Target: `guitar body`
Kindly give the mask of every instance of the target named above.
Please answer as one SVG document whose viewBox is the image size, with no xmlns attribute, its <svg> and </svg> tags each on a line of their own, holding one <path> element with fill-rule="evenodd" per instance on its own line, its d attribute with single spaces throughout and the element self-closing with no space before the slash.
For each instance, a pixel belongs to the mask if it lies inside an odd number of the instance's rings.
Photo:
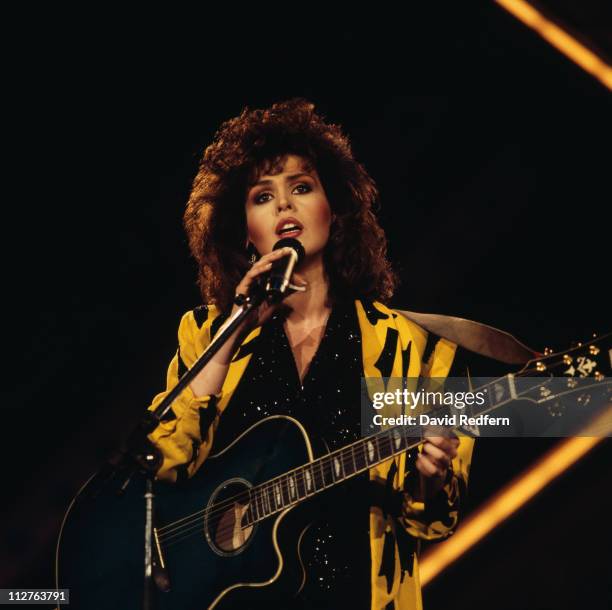
<svg viewBox="0 0 612 610">
<path fill-rule="evenodd" d="M 277 416 L 265 419 L 251 427 L 224 449 L 209 457 L 196 475 L 184 485 L 155 484 L 155 521 L 161 554 L 155 553 L 156 563 L 165 566 L 166 574 L 156 568 L 157 581 L 163 586 L 164 576 L 169 579 L 169 592 L 155 591 L 156 607 L 161 610 L 243 609 L 265 607 L 280 599 L 291 599 L 303 585 L 305 575 L 299 555 L 299 541 L 309 522 L 303 506 L 290 508 L 243 528 L 249 487 L 266 481 L 313 460 L 311 441 L 303 427 L 291 417 Z M 58 588 L 70 588 L 70 607 L 91 610 L 114 608 L 136 609 L 142 606 L 144 555 L 144 478 L 135 475 L 124 495 L 116 496 L 117 483 L 110 481 L 91 499 L 91 481 L 81 492 L 67 513 L 58 543 Z M 221 509 L 206 510 L 213 502 Z"/>
</svg>

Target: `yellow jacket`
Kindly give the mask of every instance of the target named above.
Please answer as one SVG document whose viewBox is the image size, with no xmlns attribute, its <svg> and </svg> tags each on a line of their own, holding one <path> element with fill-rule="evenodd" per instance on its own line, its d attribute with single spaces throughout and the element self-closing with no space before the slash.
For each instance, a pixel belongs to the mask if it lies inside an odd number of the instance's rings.
<svg viewBox="0 0 612 610">
<path fill-rule="evenodd" d="M 406 557 L 406 531 L 414 539 L 434 540 L 449 537 L 458 522 L 460 497 L 466 486 L 474 440 L 463 437 L 448 477 L 434 507 L 414 500 L 404 489 L 404 480 L 407 474 L 405 453 L 390 459 L 370 469 L 370 478 L 385 483 L 389 477 L 395 490 L 402 494 L 401 515 L 385 514 L 380 507 L 370 507 L 370 529 L 372 610 L 419 610 L 422 605 L 416 553 Z M 424 358 L 428 337 L 427 332 L 385 305 L 357 300 L 355 304 L 361 333 L 363 366 L 366 378 L 374 379 L 384 377 L 447 377 L 456 351 L 456 345 L 444 339 L 437 340 L 424 363 Z M 247 350 L 241 350 L 244 356 L 232 362 L 220 393 L 216 395 L 195 397 L 188 386 L 172 406 L 173 416 L 160 424 L 149 437 L 162 451 L 164 459 L 157 477 L 167 481 L 175 481 L 180 477 L 190 477 L 198 470 L 210 452 L 214 435 L 221 417 L 249 362 L 251 356 Z M 179 348 L 168 369 L 166 390 L 155 397 L 149 408 L 155 409 L 167 393 L 177 382 L 185 367 L 190 367 L 209 344 L 219 324 L 219 310 L 213 306 L 203 306 L 183 314 L 178 331 Z M 242 342 L 244 347 L 259 334 L 261 329 L 256 327 Z M 381 362 L 385 362 L 385 371 L 380 371 Z"/>
</svg>

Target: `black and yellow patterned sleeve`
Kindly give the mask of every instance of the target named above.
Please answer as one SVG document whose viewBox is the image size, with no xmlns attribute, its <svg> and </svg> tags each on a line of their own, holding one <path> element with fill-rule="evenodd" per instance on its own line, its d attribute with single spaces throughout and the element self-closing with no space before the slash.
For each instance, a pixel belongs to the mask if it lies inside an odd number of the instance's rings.
<svg viewBox="0 0 612 610">
<path fill-rule="evenodd" d="M 457 526 L 461 513 L 461 502 L 465 500 L 471 456 L 475 440 L 467 437 L 462 437 L 458 449 L 458 454 L 453 460 L 442 489 L 432 497 L 423 502 L 415 500 L 409 492 L 405 492 L 401 516 L 401 522 L 408 533 L 415 537 L 430 540 L 445 538 L 451 535 Z"/>
<path fill-rule="evenodd" d="M 162 451 L 163 461 L 156 478 L 172 482 L 180 481 L 192 476 L 210 452 L 214 432 L 218 419 L 216 406 L 221 395 L 207 395 L 195 397 L 189 385 L 174 402 L 158 426 L 149 436 L 150 440 Z M 178 327 L 178 348 L 168 367 L 165 390 L 154 397 L 148 410 L 154 410 L 177 383 L 180 377 L 188 370 L 210 342 L 211 328 L 217 312 L 213 307 L 202 306 L 184 314 Z"/>
<path fill-rule="evenodd" d="M 443 486 L 434 496 L 424 501 L 415 500 L 409 491 L 405 490 L 400 521 L 408 533 L 415 537 L 430 540 L 446 538 L 452 534 L 458 524 L 461 513 L 461 505 L 465 500 L 470 466 L 475 439 L 462 436 L 459 443 L 457 456 L 453 459 Z M 429 334 L 423 357 L 422 376 L 438 379 L 446 378 L 451 370 L 457 349 L 456 345 L 451 342 Z M 408 477 L 417 474 L 413 471 Z"/>
</svg>

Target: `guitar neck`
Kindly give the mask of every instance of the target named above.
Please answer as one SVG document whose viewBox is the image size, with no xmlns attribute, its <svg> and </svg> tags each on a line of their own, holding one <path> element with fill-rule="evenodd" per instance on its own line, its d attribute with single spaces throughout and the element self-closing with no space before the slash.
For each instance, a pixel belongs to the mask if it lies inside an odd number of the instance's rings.
<svg viewBox="0 0 612 610">
<path fill-rule="evenodd" d="M 406 419 L 407 425 L 400 424 L 386 429 L 323 456 L 264 483 L 251 488 L 249 506 L 245 515 L 245 527 L 300 503 L 312 496 L 352 478 L 389 459 L 422 444 L 424 426 L 417 423 L 410 425 L 410 420 Z M 486 397 L 484 404 L 471 407 L 470 417 L 485 414 L 517 398 L 514 375 L 509 374 L 479 388 Z M 442 418 L 450 412 L 447 406 L 428 413 L 432 416 Z M 418 421 L 418 416 L 412 416 Z"/>
</svg>

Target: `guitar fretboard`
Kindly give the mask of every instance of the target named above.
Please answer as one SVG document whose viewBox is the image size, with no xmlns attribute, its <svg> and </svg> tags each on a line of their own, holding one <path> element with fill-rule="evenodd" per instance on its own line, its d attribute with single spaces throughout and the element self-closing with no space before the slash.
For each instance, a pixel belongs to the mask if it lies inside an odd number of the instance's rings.
<svg viewBox="0 0 612 610">
<path fill-rule="evenodd" d="M 424 426 L 418 425 L 399 425 L 388 428 L 323 456 L 267 482 L 250 488 L 249 493 L 249 504 L 243 520 L 243 527 L 247 527 L 299 503 L 314 495 L 370 469 L 378 464 L 419 445 L 423 440 Z M 479 388 L 486 396 L 484 404 L 470 407 L 470 416 L 477 416 L 493 410 L 517 398 L 513 374 L 509 374 Z M 441 407 L 430 412 L 430 416 L 441 417 L 449 413 L 449 407 Z"/>
</svg>

